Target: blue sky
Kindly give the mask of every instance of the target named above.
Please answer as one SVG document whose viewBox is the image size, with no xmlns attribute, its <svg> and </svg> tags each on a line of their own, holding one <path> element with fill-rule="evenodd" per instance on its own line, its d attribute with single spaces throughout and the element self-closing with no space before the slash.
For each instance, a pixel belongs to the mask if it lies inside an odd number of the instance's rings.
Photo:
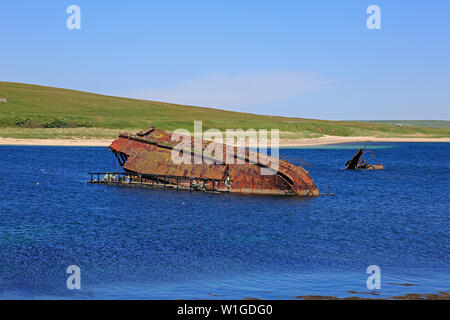
<svg viewBox="0 0 450 320">
<path fill-rule="evenodd" d="M 17 0 L 0 2 L 0 80 L 46 85 L 107 94 L 213 107 L 244 112 L 326 119 L 425 119 L 450 120 L 450 1 L 378 1 L 299 1 L 216 1 L 88 1 L 84 0 L 62 1 L 30 1 Z M 81 9 L 81 30 L 69 30 L 66 26 L 66 7 L 76 3 Z M 370 30 L 366 27 L 367 7 L 376 3 L 381 9 L 381 30 Z"/>
</svg>

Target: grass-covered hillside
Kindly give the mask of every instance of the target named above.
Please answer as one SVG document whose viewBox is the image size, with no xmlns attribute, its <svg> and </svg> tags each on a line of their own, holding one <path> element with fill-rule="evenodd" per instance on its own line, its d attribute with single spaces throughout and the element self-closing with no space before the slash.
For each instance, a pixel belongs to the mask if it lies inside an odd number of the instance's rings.
<svg viewBox="0 0 450 320">
<path fill-rule="evenodd" d="M 399 126 L 369 122 L 331 121 L 259 115 L 227 111 L 216 109 L 181 105 L 159 102 L 115 97 L 57 88 L 6 82 L 0 82 L 0 137 L 31 138 L 71 138 L 75 137 L 94 138 L 114 138 L 119 131 L 135 131 L 152 125 L 170 131 L 181 127 L 192 130 L 194 120 L 203 120 L 203 129 L 214 128 L 222 130 L 235 128 L 248 129 L 280 129 L 282 138 L 293 138 L 316 137 L 323 135 L 350 136 L 411 137 L 450 137 L 450 129 L 412 126 Z"/>
</svg>

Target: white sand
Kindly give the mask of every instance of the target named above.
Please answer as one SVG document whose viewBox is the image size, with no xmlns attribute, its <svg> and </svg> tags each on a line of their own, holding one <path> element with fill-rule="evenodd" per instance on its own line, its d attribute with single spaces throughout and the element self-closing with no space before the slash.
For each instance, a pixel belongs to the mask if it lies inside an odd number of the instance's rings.
<svg viewBox="0 0 450 320">
<path fill-rule="evenodd" d="M 280 146 L 284 147 L 307 146 L 346 143 L 357 142 L 450 142 L 450 138 L 428 138 L 424 137 L 418 138 L 390 138 L 368 137 L 349 137 L 327 136 L 316 138 L 292 139 L 280 139 Z M 45 146 L 97 146 L 106 147 L 114 140 L 86 139 L 28 139 L 6 138 L 0 138 L 0 145 L 22 145 Z"/>
<path fill-rule="evenodd" d="M 450 138 L 428 138 L 424 137 L 410 138 L 390 138 L 370 137 L 372 136 L 364 137 L 356 137 L 328 136 L 325 136 L 317 138 L 293 139 L 280 139 L 280 146 L 288 147 L 289 146 L 309 146 L 318 145 L 337 144 L 341 143 L 364 142 L 450 142 Z"/>
<path fill-rule="evenodd" d="M 102 146 L 106 147 L 114 140 L 108 140 L 86 139 L 28 139 L 6 138 L 0 138 L 0 145 L 19 145 L 42 146 Z"/>
</svg>

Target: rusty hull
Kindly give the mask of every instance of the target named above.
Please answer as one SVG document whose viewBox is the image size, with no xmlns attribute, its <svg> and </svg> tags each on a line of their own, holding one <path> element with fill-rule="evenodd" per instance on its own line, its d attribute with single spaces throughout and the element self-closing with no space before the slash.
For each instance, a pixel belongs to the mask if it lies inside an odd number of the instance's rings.
<svg viewBox="0 0 450 320">
<path fill-rule="evenodd" d="M 261 168 L 269 168 L 270 166 L 262 163 L 260 159 L 266 159 L 266 163 L 274 158 L 257 153 L 258 157 L 258 163 L 249 163 L 249 158 L 256 153 L 252 151 L 234 148 L 234 158 L 246 162 L 242 164 L 235 163 L 231 164 L 174 164 L 171 157 L 171 152 L 177 146 L 178 141 L 172 142 L 170 132 L 168 132 L 151 127 L 134 135 L 125 133 L 120 135 L 108 148 L 115 154 L 121 166 L 128 172 L 144 175 L 156 175 L 179 176 L 197 179 L 216 179 L 225 180 L 229 177 L 232 186 L 223 184 L 218 186 L 218 191 L 254 194 L 285 195 L 318 196 L 319 190 L 305 169 L 280 159 L 278 171 L 272 175 L 261 175 Z M 203 150 L 213 142 L 201 140 Z M 219 147 L 223 149 L 224 156 L 229 146 L 221 143 Z M 192 147 L 191 154 L 192 160 L 195 154 Z M 194 146 L 194 138 L 191 137 L 191 145 Z"/>
</svg>

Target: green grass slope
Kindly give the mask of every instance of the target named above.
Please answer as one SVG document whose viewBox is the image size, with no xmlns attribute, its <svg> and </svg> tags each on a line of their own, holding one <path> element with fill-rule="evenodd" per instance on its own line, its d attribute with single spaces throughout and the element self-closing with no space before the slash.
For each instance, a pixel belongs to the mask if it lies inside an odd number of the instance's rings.
<svg viewBox="0 0 450 320">
<path fill-rule="evenodd" d="M 193 129 L 193 120 L 203 120 L 203 129 L 216 128 L 220 130 L 231 129 L 280 129 L 282 138 L 318 137 L 322 135 L 353 136 L 408 137 L 420 136 L 439 137 L 450 137 L 450 128 L 429 128 L 413 126 L 396 127 L 392 125 L 367 122 L 331 121 L 259 115 L 227 111 L 217 109 L 188 106 L 167 103 L 108 96 L 72 90 L 9 82 L 0 82 L 0 98 L 6 98 L 8 102 L 0 102 L 0 136 L 22 138 L 64 138 L 75 137 L 98 138 L 110 138 L 116 136 L 118 131 L 143 129 L 151 125 L 169 131 L 179 128 Z"/>
</svg>

